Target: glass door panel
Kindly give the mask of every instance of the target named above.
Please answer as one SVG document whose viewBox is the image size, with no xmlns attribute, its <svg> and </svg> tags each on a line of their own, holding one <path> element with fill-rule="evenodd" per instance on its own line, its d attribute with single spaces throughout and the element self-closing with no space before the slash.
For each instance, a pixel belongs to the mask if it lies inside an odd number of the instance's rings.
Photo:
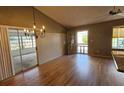
<svg viewBox="0 0 124 93">
<path fill-rule="evenodd" d="M 22 62 L 23 70 L 24 70 L 28 69 L 37 65 L 37 59 L 36 52 L 35 37 L 33 34 L 33 32 L 29 32 L 31 33 L 27 35 L 24 34 L 26 33 L 22 30 L 19 30 L 19 36 L 21 44 L 21 50 Z"/>
<path fill-rule="evenodd" d="M 80 31 L 78 32 L 77 33 L 77 53 L 81 53 L 86 54 L 88 53 L 88 31 Z"/>
<path fill-rule="evenodd" d="M 12 60 L 14 67 L 15 74 L 16 73 L 18 73 L 22 71 L 22 66 L 21 59 L 20 46 L 18 34 L 18 31 L 14 29 L 9 29 L 8 33 L 9 31 L 9 37 L 11 50 L 11 54 Z"/>
</svg>

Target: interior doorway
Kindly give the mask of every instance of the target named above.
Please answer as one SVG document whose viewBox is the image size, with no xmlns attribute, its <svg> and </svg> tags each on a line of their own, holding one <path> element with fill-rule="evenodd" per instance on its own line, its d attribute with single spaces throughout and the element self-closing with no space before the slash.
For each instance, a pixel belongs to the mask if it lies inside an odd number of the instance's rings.
<svg viewBox="0 0 124 93">
<path fill-rule="evenodd" d="M 8 29 L 9 40 L 11 53 L 11 58 L 14 70 L 15 75 L 16 74 L 23 71 L 33 67 L 37 65 L 38 64 L 37 61 L 36 44 L 35 37 L 34 35 L 34 32 L 29 32 L 31 33 L 27 36 L 26 37 L 24 29 L 10 29 L 12 28 Z"/>
<path fill-rule="evenodd" d="M 88 31 L 81 31 L 77 32 L 77 53 L 86 54 L 88 53 Z"/>
</svg>

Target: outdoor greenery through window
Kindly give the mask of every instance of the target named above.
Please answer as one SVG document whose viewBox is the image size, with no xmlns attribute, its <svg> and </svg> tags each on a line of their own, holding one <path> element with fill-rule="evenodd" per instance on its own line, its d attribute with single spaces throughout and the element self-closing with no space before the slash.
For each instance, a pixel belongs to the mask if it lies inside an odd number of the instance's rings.
<svg viewBox="0 0 124 93">
<path fill-rule="evenodd" d="M 112 43 L 112 48 L 115 49 L 124 49 L 124 27 L 115 27 L 117 28 L 113 28 L 113 32 Z"/>
<path fill-rule="evenodd" d="M 86 31 L 81 31 L 83 32 L 78 32 L 77 35 L 78 39 L 77 40 L 78 44 L 88 45 L 86 44 L 88 44 L 88 40 L 87 35 L 88 37 L 88 32 Z"/>
</svg>

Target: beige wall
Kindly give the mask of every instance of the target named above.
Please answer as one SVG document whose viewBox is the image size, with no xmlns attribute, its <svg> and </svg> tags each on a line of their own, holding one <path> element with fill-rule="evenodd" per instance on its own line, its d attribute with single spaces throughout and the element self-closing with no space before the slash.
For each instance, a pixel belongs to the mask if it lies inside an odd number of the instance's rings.
<svg viewBox="0 0 124 93">
<path fill-rule="evenodd" d="M 36 24 L 38 28 L 41 28 L 43 24 L 44 26 L 45 24 L 46 30 L 46 37 L 44 38 L 38 38 L 37 41 L 39 42 L 37 42 L 39 62 L 42 63 L 46 62 L 60 56 L 64 55 L 64 47 L 63 43 L 65 39 L 65 28 L 61 25 L 56 22 L 48 17 L 37 10 L 35 9 L 36 20 Z M 0 7 L 0 25 L 5 25 L 21 27 L 30 27 L 28 28 L 32 27 L 33 23 L 32 8 L 33 7 Z"/>
<path fill-rule="evenodd" d="M 21 27 L 19 26 L 24 27 L 32 27 L 33 21 L 32 11 L 32 7 L 2 7 L 1 5 L 0 10 L 0 26 L 1 24 L 4 25 L 17 26 Z M 52 32 L 61 33 L 65 32 L 64 26 L 63 28 L 60 24 L 57 23 L 53 20 L 48 17 L 37 10 L 35 8 L 36 23 L 36 24 L 38 28 L 42 27 L 42 25 L 45 25 L 47 33 L 48 32 Z"/>
<path fill-rule="evenodd" d="M 86 30 L 90 31 L 88 33 L 89 36 L 88 37 L 89 53 L 91 55 L 106 56 L 111 56 L 111 51 L 112 47 L 111 42 L 112 44 L 112 30 L 113 26 L 124 25 L 124 19 L 120 19 L 120 20 L 113 21 L 100 23 L 96 24 L 87 25 L 83 26 L 81 26 L 74 28 L 73 28 L 68 31 L 81 31 Z"/>
<path fill-rule="evenodd" d="M 65 34 L 57 33 L 46 33 L 46 34 L 45 38 L 41 39 L 42 38 L 38 38 L 38 40 L 36 41 L 41 42 L 38 47 L 38 52 L 39 50 L 38 54 L 39 52 L 38 56 L 39 55 L 38 57 L 40 61 L 40 63 L 43 63 L 53 59 L 61 56 L 64 55 L 65 45 Z"/>
</svg>

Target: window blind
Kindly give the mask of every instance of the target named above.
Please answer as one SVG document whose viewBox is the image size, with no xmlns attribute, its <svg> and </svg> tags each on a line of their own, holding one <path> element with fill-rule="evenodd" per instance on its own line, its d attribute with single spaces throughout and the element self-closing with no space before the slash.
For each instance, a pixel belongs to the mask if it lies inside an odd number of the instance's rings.
<svg viewBox="0 0 124 93">
<path fill-rule="evenodd" d="M 113 32 L 112 43 L 112 48 L 115 49 L 124 49 L 124 27 L 115 27 L 117 28 L 113 28 Z"/>
</svg>

